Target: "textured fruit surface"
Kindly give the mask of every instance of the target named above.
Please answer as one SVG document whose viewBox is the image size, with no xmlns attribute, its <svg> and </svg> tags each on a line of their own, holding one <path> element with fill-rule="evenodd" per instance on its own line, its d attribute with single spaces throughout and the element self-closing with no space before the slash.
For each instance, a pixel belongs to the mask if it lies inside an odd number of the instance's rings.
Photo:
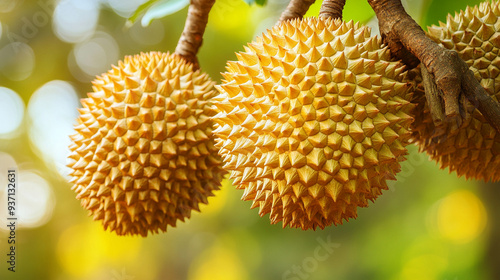
<svg viewBox="0 0 500 280">
<path fill-rule="evenodd" d="M 412 127 L 414 135 L 421 150 L 425 151 L 444 168 L 448 167 L 450 171 L 456 171 L 457 175 L 472 178 L 496 181 L 500 180 L 500 135 L 485 119 L 479 111 L 468 102 L 466 106 L 468 111 L 472 112 L 470 118 L 464 121 L 457 133 L 451 133 L 449 124 L 445 123 L 443 128 L 436 129 L 431 118 L 422 85 L 414 94 L 414 102 L 419 104 L 415 112 L 415 121 Z M 453 17 L 449 15 L 446 24 L 441 23 L 439 27 L 435 26 L 429 27 L 428 35 L 439 44 L 448 49 L 456 51 L 463 60 L 467 63 L 477 79 L 494 100 L 500 100 L 500 60 L 498 56 L 500 48 L 500 13 L 499 2 L 485 2 L 476 7 L 469 7 Z"/>
<path fill-rule="evenodd" d="M 74 189 L 84 208 L 88 209 L 95 220 L 102 220 L 103 225 L 119 235 L 138 234 L 145 236 L 150 232 L 166 231 L 167 225 L 175 226 L 177 220 L 189 219 L 192 209 L 198 210 L 198 203 L 207 203 L 207 197 L 218 189 L 224 172 L 211 135 L 213 122 L 210 118 L 216 114 L 209 100 L 217 94 L 207 74 L 192 70 L 192 66 L 177 56 L 166 53 L 153 52 L 127 57 L 111 70 L 93 81 L 93 92 L 88 94 L 89 98 L 83 99 L 75 135 L 71 137 L 72 141 L 69 167 L 73 170 L 71 175 Z"/>
<path fill-rule="evenodd" d="M 409 126 L 413 118 L 409 115 L 413 105 L 409 102 L 411 85 L 404 82 L 403 65 L 398 62 L 391 62 L 389 50 L 382 46 L 380 37 L 370 37 L 370 28 L 330 19 L 308 18 L 283 22 L 262 35 L 237 55 L 238 61 L 229 62 L 222 86 L 216 86 L 220 93 L 214 101 L 220 112 L 213 118 L 217 123 L 214 132 L 218 138 L 216 144 L 237 188 L 244 189 L 243 200 L 253 200 L 252 208 L 260 206 L 260 216 L 270 213 L 270 222 L 306 229 L 329 226 L 356 216 L 358 206 L 365 207 L 387 188 L 386 179 L 394 179 L 407 152 L 406 147 L 410 138 Z"/>
</svg>

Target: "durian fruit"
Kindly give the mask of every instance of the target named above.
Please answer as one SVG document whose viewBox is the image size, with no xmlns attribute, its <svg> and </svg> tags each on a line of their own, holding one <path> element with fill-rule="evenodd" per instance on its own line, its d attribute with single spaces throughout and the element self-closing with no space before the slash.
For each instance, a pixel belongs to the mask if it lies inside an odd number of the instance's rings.
<svg viewBox="0 0 500 280">
<path fill-rule="evenodd" d="M 357 206 L 366 207 L 369 200 L 374 201 L 387 186 L 386 180 L 394 179 L 407 152 L 406 147 L 412 134 L 408 130 L 412 119 L 410 112 L 413 106 L 410 102 L 412 84 L 404 82 L 403 63 L 391 61 L 389 50 L 383 46 L 379 37 L 370 37 L 370 29 L 350 22 L 329 19 L 307 18 L 282 22 L 245 47 L 245 52 L 237 53 L 238 61 L 228 63 L 223 83 L 216 87 L 220 93 L 213 101 L 220 111 L 214 118 L 216 122 L 216 145 L 236 188 L 244 189 L 242 200 L 253 200 L 252 208 L 260 207 L 259 215 L 270 214 L 271 224 L 281 222 L 286 226 L 310 229 L 322 228 L 357 216 Z"/>
<path fill-rule="evenodd" d="M 438 162 L 441 168 L 449 168 L 450 172 L 455 171 L 457 175 L 489 181 L 500 181 L 500 135 L 486 120 L 478 110 L 473 108 L 473 105 L 467 102 L 466 109 L 472 112 L 470 118 L 465 121 L 455 134 L 451 132 L 449 123 L 444 123 L 442 128 L 437 129 L 434 125 L 426 102 L 422 84 L 414 95 L 414 102 L 419 104 L 415 112 L 415 121 L 412 126 L 413 134 L 421 150 L 427 152 L 431 158 Z M 444 47 L 456 51 L 463 60 L 467 63 L 477 79 L 494 100 L 500 101 L 500 58 L 498 57 L 500 48 L 500 12 L 499 1 L 491 2 L 485 2 L 473 8 L 469 7 L 454 16 L 448 15 L 446 24 L 440 23 L 440 27 L 434 26 L 428 28 L 428 36 Z"/>
<path fill-rule="evenodd" d="M 119 235 L 138 234 L 145 236 L 150 232 L 166 231 L 167 225 L 175 226 L 177 221 L 189 218 L 192 210 L 199 210 L 198 203 L 207 203 L 207 197 L 218 189 L 224 171 L 212 137 L 213 122 L 210 118 L 216 114 L 210 101 L 216 94 L 214 84 L 204 72 L 194 71 L 191 65 L 175 54 L 151 52 L 127 57 L 111 70 L 93 80 L 93 91 L 82 102 L 83 106 L 72 138 L 70 161 L 73 188 L 82 204 L 96 220 L 102 220 L 103 225 Z"/>
</svg>

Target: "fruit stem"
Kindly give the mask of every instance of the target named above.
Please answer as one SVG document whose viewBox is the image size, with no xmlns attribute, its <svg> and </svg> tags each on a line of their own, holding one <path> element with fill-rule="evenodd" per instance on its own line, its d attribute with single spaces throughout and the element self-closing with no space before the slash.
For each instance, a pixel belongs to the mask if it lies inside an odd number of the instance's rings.
<svg viewBox="0 0 500 280">
<path fill-rule="evenodd" d="M 379 21 L 380 32 L 384 41 L 389 47 L 393 56 L 402 60 L 409 69 L 416 67 L 420 62 L 433 76 L 435 83 L 439 89 L 441 97 L 444 102 L 444 112 L 448 121 L 457 123 L 453 126 L 457 129 L 461 125 L 463 117 L 467 115 L 460 109 L 465 109 L 460 105 L 461 95 L 465 95 L 470 102 L 480 111 L 488 122 L 500 133 L 500 104 L 491 98 L 475 78 L 465 62 L 460 58 L 456 52 L 442 48 L 428 37 L 419 25 L 407 14 L 400 0 L 368 0 Z M 426 100 L 430 104 L 434 100 Z"/>
<path fill-rule="evenodd" d="M 496 101 L 487 93 L 474 76 L 473 72 L 470 70 L 468 70 L 465 75 L 464 79 L 462 82 L 462 86 L 464 89 L 465 94 L 467 98 L 482 114 L 485 118 L 497 131 L 497 133 L 500 133 L 500 103 Z"/>
<path fill-rule="evenodd" d="M 183 31 L 176 48 L 175 53 L 184 58 L 188 62 L 193 63 L 193 70 L 199 69 L 199 63 L 196 55 L 203 42 L 203 36 L 208 20 L 208 16 L 211 9 L 215 2 L 215 0 L 190 0 L 190 5 L 188 9 L 188 13 Z"/>
<path fill-rule="evenodd" d="M 442 107 L 439 90 L 434 82 L 433 78 L 428 71 L 426 67 L 422 66 L 420 69 L 422 77 L 424 88 L 426 99 L 432 101 L 428 104 L 432 118 L 435 125 L 438 126 L 444 121 L 444 113 Z"/>
<path fill-rule="evenodd" d="M 342 19 L 342 14 L 344 6 L 346 1 L 344 0 L 323 0 L 320 10 L 319 15 L 321 17 L 329 18 L 328 17 L 335 19 Z"/>
<path fill-rule="evenodd" d="M 279 21 L 285 21 L 291 19 L 298 18 L 302 18 L 305 14 L 309 8 L 315 1 L 316 0 L 291 0 L 289 4 L 286 9 L 282 13 Z"/>
</svg>

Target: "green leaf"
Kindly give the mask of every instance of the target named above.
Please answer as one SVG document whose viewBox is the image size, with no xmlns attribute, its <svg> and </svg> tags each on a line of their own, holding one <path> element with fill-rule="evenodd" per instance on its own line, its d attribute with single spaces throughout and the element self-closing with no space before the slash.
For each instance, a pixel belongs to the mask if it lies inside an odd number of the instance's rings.
<svg viewBox="0 0 500 280">
<path fill-rule="evenodd" d="M 147 9 L 151 7 L 154 4 L 160 0 L 150 0 L 140 5 L 133 14 L 133 15 L 128 18 L 127 21 L 126 25 L 129 26 L 133 25 L 139 17 L 141 17 Z"/>
<path fill-rule="evenodd" d="M 267 2 L 267 0 L 243 0 L 249 5 L 256 4 L 260 6 L 264 6 Z"/>
<path fill-rule="evenodd" d="M 424 18 L 423 22 L 425 26 L 438 25 L 439 21 L 446 22 L 446 18 L 447 14 L 453 15 L 461 10 L 465 10 L 468 5 L 472 7 L 484 1 L 482 0 L 433 0 L 429 5 L 426 13 L 424 13 Z"/>
<path fill-rule="evenodd" d="M 174 13 L 184 8 L 189 5 L 190 0 L 159 0 L 150 7 L 146 12 L 142 18 L 141 22 L 142 26 L 148 26 L 152 20 L 164 17 Z"/>
</svg>

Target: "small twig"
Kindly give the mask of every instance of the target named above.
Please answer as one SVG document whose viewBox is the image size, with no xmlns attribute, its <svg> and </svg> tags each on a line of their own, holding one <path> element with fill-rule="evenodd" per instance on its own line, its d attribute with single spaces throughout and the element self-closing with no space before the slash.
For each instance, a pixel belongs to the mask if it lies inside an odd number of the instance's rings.
<svg viewBox="0 0 500 280">
<path fill-rule="evenodd" d="M 440 92 L 432 76 L 424 65 L 421 65 L 420 69 L 423 81 L 424 88 L 425 92 L 425 95 L 429 108 L 435 126 L 441 125 L 444 119 L 443 107 L 442 106 L 442 101 L 440 97 Z"/>
<path fill-rule="evenodd" d="M 342 19 L 342 14 L 344 6 L 346 1 L 344 0 L 323 0 L 319 14 L 320 17 L 330 17 L 334 19 Z"/>
<path fill-rule="evenodd" d="M 199 69 L 199 64 L 196 56 L 201 45 L 202 45 L 203 37 L 208 20 L 209 13 L 216 0 L 191 0 L 183 32 L 178 42 L 175 52 L 189 62 L 193 63 L 194 70 Z"/>
<path fill-rule="evenodd" d="M 280 18 L 279 21 L 285 21 L 291 19 L 298 18 L 302 18 L 305 14 L 309 8 L 315 1 L 316 0 L 291 0 L 289 4 L 286 9 L 282 13 Z"/>
</svg>

